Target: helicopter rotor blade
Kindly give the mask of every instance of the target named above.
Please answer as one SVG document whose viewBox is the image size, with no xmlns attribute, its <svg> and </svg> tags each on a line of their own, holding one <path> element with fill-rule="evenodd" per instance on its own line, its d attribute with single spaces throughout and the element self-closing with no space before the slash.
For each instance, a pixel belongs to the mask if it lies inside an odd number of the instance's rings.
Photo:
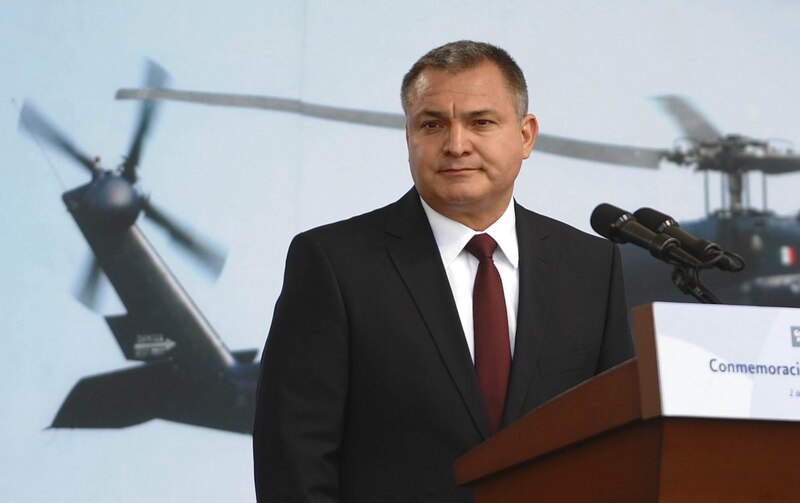
<svg viewBox="0 0 800 503">
<path fill-rule="evenodd" d="M 62 152 L 92 172 L 95 163 L 93 159 L 78 149 L 71 140 L 40 113 L 31 102 L 26 101 L 23 106 L 20 112 L 19 127 L 26 130 L 35 137 L 45 141 Z"/>
<path fill-rule="evenodd" d="M 721 132 L 687 99 L 681 96 L 673 95 L 663 95 L 654 98 L 668 115 L 673 119 L 681 130 L 686 134 L 688 138 L 699 141 L 711 142 L 719 140 L 722 136 Z"/>
<path fill-rule="evenodd" d="M 741 155 L 734 157 L 731 161 L 733 165 L 741 168 L 746 171 L 756 170 L 761 171 L 766 174 L 783 174 L 798 171 L 800 171 L 800 156 L 778 155 L 753 156 L 751 155 Z"/>
<path fill-rule="evenodd" d="M 142 102 L 136 129 L 131 144 L 128 154 L 123 164 L 122 176 L 131 183 L 135 183 L 137 179 L 136 170 L 140 160 L 143 144 L 148 134 L 155 114 L 158 106 L 157 102 L 148 100 Z M 145 86 L 150 89 L 155 88 L 162 88 L 168 80 L 168 75 L 165 70 L 152 60 L 148 60 L 147 65 L 145 81 Z"/>
<path fill-rule="evenodd" d="M 579 140 L 544 134 L 540 134 L 537 138 L 535 145 L 534 152 L 541 152 L 556 155 L 617 165 L 648 168 L 658 168 L 661 160 L 670 152 L 665 150 L 648 148 L 606 144 Z"/>
<path fill-rule="evenodd" d="M 145 216 L 168 232 L 170 236 L 179 246 L 185 250 L 201 264 L 216 276 L 217 278 L 221 272 L 225 262 L 225 253 L 208 243 L 204 242 L 197 238 L 195 234 L 183 226 L 176 223 L 174 219 L 170 217 L 164 212 L 153 205 L 148 199 L 143 199 L 143 208 Z"/>
<path fill-rule="evenodd" d="M 404 114 L 377 112 L 307 103 L 301 100 L 263 96 L 214 93 L 168 89 L 119 89 L 116 94 L 116 99 L 153 100 L 168 100 L 197 103 L 218 106 L 263 109 L 293 113 L 305 116 L 348 123 L 398 129 L 402 129 L 406 126 Z"/>
<path fill-rule="evenodd" d="M 348 123 L 399 129 L 405 128 L 405 116 L 401 114 L 386 113 L 344 108 L 308 103 L 295 99 L 280 98 L 264 96 L 201 92 L 170 89 L 119 89 L 116 95 L 116 99 L 155 100 L 171 100 L 221 106 L 263 109 L 293 113 L 305 116 Z M 536 145 L 536 150 L 557 155 L 608 163 L 651 168 L 657 168 L 660 160 L 667 151 L 644 148 L 608 145 L 539 134 Z"/>
<path fill-rule="evenodd" d="M 83 278 L 73 291 L 76 298 L 85 306 L 91 310 L 96 310 L 99 303 L 99 298 L 100 282 L 102 274 L 102 270 L 98 262 L 94 256 L 91 256 L 87 264 Z"/>
</svg>

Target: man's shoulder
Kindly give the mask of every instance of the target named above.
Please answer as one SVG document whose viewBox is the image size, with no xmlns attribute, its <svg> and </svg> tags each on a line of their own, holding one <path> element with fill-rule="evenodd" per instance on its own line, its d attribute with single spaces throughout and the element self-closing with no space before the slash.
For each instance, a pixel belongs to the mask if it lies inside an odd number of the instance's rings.
<svg viewBox="0 0 800 503">
<path fill-rule="evenodd" d="M 419 216 L 424 215 L 416 191 L 412 189 L 398 200 L 385 206 L 342 220 L 322 225 L 305 231 L 299 234 L 298 238 L 309 238 L 324 243 L 333 243 L 353 241 L 357 242 L 382 240 L 386 233 L 399 226 L 412 225 L 420 225 Z"/>
<path fill-rule="evenodd" d="M 517 212 L 518 226 L 530 226 L 534 232 L 543 237 L 550 236 L 576 246 L 582 246 L 606 248 L 613 248 L 613 242 L 595 235 L 590 234 L 562 221 L 530 210 L 518 204 L 516 204 Z"/>
</svg>

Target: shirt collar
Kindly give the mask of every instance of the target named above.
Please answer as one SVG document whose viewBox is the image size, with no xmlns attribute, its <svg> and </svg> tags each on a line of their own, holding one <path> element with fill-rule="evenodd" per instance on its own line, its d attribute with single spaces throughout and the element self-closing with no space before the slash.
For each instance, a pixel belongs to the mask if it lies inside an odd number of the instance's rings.
<svg viewBox="0 0 800 503">
<path fill-rule="evenodd" d="M 478 232 L 456 221 L 442 215 L 430 207 L 421 197 L 420 200 L 430 224 L 445 267 L 449 266 L 463 250 L 469 240 L 476 234 L 487 233 L 498 243 L 498 248 L 509 263 L 515 270 L 518 266 L 519 255 L 514 206 L 513 198 L 500 218 L 496 221 L 483 232 Z"/>
</svg>

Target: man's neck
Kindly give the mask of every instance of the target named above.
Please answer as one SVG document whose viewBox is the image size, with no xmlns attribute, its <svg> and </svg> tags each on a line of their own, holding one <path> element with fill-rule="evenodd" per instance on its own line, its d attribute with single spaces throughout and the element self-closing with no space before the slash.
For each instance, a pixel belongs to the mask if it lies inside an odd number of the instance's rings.
<svg viewBox="0 0 800 503">
<path fill-rule="evenodd" d="M 494 208 L 478 211 L 472 209 L 468 210 L 457 205 L 435 206 L 431 205 L 425 200 L 429 207 L 441 215 L 445 217 L 460 223 L 476 231 L 480 232 L 484 231 L 498 220 L 506 211 L 511 201 L 511 197 L 500 208 Z"/>
</svg>

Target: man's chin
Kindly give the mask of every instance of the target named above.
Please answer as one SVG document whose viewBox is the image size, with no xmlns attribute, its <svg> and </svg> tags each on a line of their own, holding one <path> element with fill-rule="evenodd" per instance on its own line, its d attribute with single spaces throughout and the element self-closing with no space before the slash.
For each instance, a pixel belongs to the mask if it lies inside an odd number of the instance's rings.
<svg viewBox="0 0 800 503">
<path fill-rule="evenodd" d="M 453 195 L 440 199 L 442 205 L 453 208 L 463 208 L 480 207 L 482 198 L 465 194 L 463 195 Z"/>
</svg>

